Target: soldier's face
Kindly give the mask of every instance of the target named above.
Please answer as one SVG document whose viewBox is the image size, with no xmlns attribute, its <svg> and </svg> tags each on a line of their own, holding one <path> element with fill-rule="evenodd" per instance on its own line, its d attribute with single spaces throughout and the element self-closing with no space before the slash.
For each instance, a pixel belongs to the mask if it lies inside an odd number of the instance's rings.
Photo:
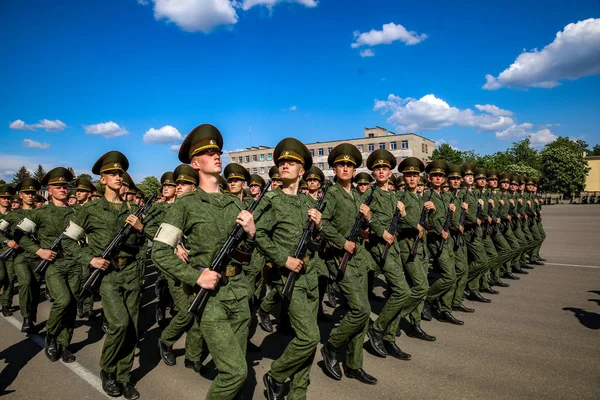
<svg viewBox="0 0 600 400">
<path fill-rule="evenodd" d="M 282 181 L 278 179 L 273 179 L 272 182 L 271 187 L 273 190 L 277 188 L 282 185 Z"/>
<path fill-rule="evenodd" d="M 68 200 L 68 204 L 70 205 L 74 205 L 78 203 L 76 198 L 74 197 L 70 197 Z"/>
<path fill-rule="evenodd" d="M 510 190 L 514 192 L 518 189 L 518 185 L 516 184 L 511 183 L 509 186 L 510 186 Z"/>
<path fill-rule="evenodd" d="M 196 190 L 196 185 L 188 183 L 177 183 L 176 190 L 176 192 L 177 196 L 182 195 L 182 194 L 192 192 Z"/>
<path fill-rule="evenodd" d="M 430 182 L 437 188 L 441 186 L 445 181 L 445 176 L 440 174 L 430 174 L 429 177 L 429 182 Z"/>
<path fill-rule="evenodd" d="M 9 197 L 0 197 L 0 206 L 4 208 L 8 208 L 10 206 L 11 200 Z"/>
<path fill-rule="evenodd" d="M 304 174 L 304 170 L 303 166 L 300 162 L 292 160 L 283 160 L 278 163 L 279 173 L 280 171 L 280 176 L 282 181 L 294 182 L 298 180 L 300 176 Z"/>
<path fill-rule="evenodd" d="M 424 185 L 422 184 L 418 184 L 416 190 L 417 193 L 422 194 L 424 191 Z"/>
<path fill-rule="evenodd" d="M 385 166 L 380 166 L 382 167 L 376 167 L 373 172 L 373 176 L 376 180 L 378 184 L 381 184 L 388 181 L 391 175 L 391 171 L 389 167 Z"/>
<path fill-rule="evenodd" d="M 115 172 L 109 173 L 105 173 L 101 174 L 100 182 L 111 189 L 112 191 L 120 193 L 122 186 L 123 179 L 122 178 L 122 172 Z"/>
<path fill-rule="evenodd" d="M 63 202 L 67 199 L 68 191 L 67 186 L 65 185 L 50 185 L 48 188 L 48 192 L 52 198 L 57 200 Z"/>
<path fill-rule="evenodd" d="M 227 183 L 230 193 L 234 194 L 235 195 L 239 194 L 243 189 L 244 185 L 244 181 L 240 179 L 234 178 L 233 179 L 229 179 Z"/>
<path fill-rule="evenodd" d="M 24 204 L 28 206 L 32 206 L 34 203 L 35 196 L 35 192 L 20 192 L 19 194 L 20 198 Z"/>
<path fill-rule="evenodd" d="M 474 181 L 474 176 L 470 174 L 463 176 L 463 180 L 467 186 L 472 186 Z"/>
<path fill-rule="evenodd" d="M 321 186 L 321 185 L 320 181 L 316 179 L 311 178 L 306 181 L 309 192 L 313 193 L 319 190 Z"/>
<path fill-rule="evenodd" d="M 15 201 L 11 205 L 11 209 L 14 210 L 18 209 L 22 206 L 21 205 L 20 203 Z"/>
<path fill-rule="evenodd" d="M 256 196 L 260 195 L 261 191 L 261 187 L 258 185 L 253 185 L 251 186 L 250 187 L 250 192 L 252 196 Z"/>
<path fill-rule="evenodd" d="M 448 177 L 449 184 L 452 189 L 460 189 L 461 185 L 461 178 L 459 177 L 450 177 L 449 179 Z"/>
<path fill-rule="evenodd" d="M 176 186 L 166 185 L 165 184 L 162 188 L 162 196 L 163 196 L 167 199 L 171 199 L 176 193 Z"/>
<path fill-rule="evenodd" d="M 487 182 L 488 186 L 492 188 L 497 188 L 498 186 L 498 179 L 488 179 Z"/>
<path fill-rule="evenodd" d="M 209 151 L 207 152 L 203 152 L 198 155 L 194 156 L 190 165 L 196 170 L 201 171 L 204 173 L 213 175 L 221 173 L 222 169 L 221 153 L 217 151 Z"/>
<path fill-rule="evenodd" d="M 357 190 L 358 190 L 360 194 L 364 194 L 368 188 L 369 187 L 369 183 L 360 183 L 358 184 L 357 185 Z"/>
<path fill-rule="evenodd" d="M 419 174 L 415 172 L 405 172 L 403 176 L 404 181 L 406 185 L 408 185 L 409 189 L 415 189 L 417 186 L 419 178 Z"/>
<path fill-rule="evenodd" d="M 92 201 L 100 199 L 100 196 L 96 195 L 92 195 L 91 198 Z"/>
<path fill-rule="evenodd" d="M 352 180 L 355 172 L 355 167 L 353 163 L 347 162 L 339 162 L 334 165 L 334 172 L 339 182 L 344 182 L 344 183 Z"/>
<path fill-rule="evenodd" d="M 487 182 L 485 178 L 477 178 L 476 181 L 477 187 L 480 188 L 484 188 L 486 186 Z"/>
<path fill-rule="evenodd" d="M 87 191 L 81 190 L 77 190 L 76 193 L 77 202 L 84 203 L 88 200 L 91 195 L 91 193 Z"/>
<path fill-rule="evenodd" d="M 125 197 L 126 202 L 127 201 L 131 201 L 130 202 L 135 200 L 135 194 L 131 194 L 127 193 Z"/>
<path fill-rule="evenodd" d="M 509 182 L 507 182 L 505 181 L 500 183 L 502 190 L 508 190 L 510 186 Z"/>
</svg>

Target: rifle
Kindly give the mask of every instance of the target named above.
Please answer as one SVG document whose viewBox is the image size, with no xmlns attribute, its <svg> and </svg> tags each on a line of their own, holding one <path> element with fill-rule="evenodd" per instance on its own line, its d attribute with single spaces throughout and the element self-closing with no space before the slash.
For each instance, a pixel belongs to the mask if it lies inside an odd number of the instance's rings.
<svg viewBox="0 0 600 400">
<path fill-rule="evenodd" d="M 354 243 L 357 239 L 360 232 L 360 228 L 362 223 L 363 216 L 359 209 L 355 217 L 355 218 L 350 235 L 347 240 Z M 351 255 L 350 253 L 346 251 L 343 256 L 338 268 L 344 274 Z M 374 182 L 371 187 L 370 192 L 363 204 L 369 206 L 373 200 L 374 196 L 374 192 L 377 186 L 376 182 Z"/>
<path fill-rule="evenodd" d="M 400 213 L 397 207 L 393 215 L 392 221 L 388 230 L 391 235 L 395 237 L 398 230 L 399 223 L 400 219 Z M 381 257 L 381 265 L 384 265 L 390 248 L 391 248 L 391 243 L 386 242 L 384 250 Z M 404 193 L 402 199 L 399 201 L 403 201 L 406 195 L 406 189 L 404 189 Z"/>
<path fill-rule="evenodd" d="M 225 242 L 212 261 L 209 269 L 222 275 L 230 261 L 232 252 L 238 245 L 241 241 L 244 233 L 242 226 L 236 223 Z M 200 288 L 200 290 L 193 300 L 187 311 L 189 313 L 193 314 L 198 320 L 201 318 L 202 314 L 212 290 L 203 288 Z M 271 180 L 269 180 L 263 187 L 258 198 L 253 201 L 245 210 L 252 213 L 256 208 L 264 196 L 271 185 Z"/>
<path fill-rule="evenodd" d="M 8 248 L 1 253 L 0 254 L 0 260 L 5 261 L 14 255 L 19 249 L 9 248 Z M 19 229 L 15 229 L 11 239 L 18 243 L 20 239 L 24 233 L 20 230 Z M 8 225 L 3 232 L 5 236 L 9 237 L 10 235 L 8 231 Z"/>
<path fill-rule="evenodd" d="M 314 223 L 309 216 L 299 242 L 293 254 L 293 257 L 304 261 L 306 266 L 309 257 L 306 257 L 306 253 L 309 247 L 317 247 L 315 246 L 311 246 L 310 238 L 314 229 Z M 289 299 L 291 299 L 296 279 L 297 279 L 298 273 L 290 271 L 282 291 L 282 294 Z M 315 207 L 314 208 L 321 213 L 325 196 L 330 186 L 330 181 L 327 181 L 324 186 L 322 193 Z"/>
<path fill-rule="evenodd" d="M 35 269 L 34 272 L 40 274 L 40 276 L 43 276 L 51 262 L 51 261 L 46 260 L 42 260 Z M 63 233 L 61 233 L 54 241 L 51 245 L 49 249 L 50 250 L 56 252 L 57 252 L 60 246 L 61 241 L 63 237 Z"/>
<path fill-rule="evenodd" d="M 107 260 L 111 260 L 119 250 L 122 245 L 128 238 L 133 228 L 130 224 L 125 224 L 101 254 L 100 258 Z M 98 290 L 102 279 L 102 270 L 98 269 L 94 269 L 84 284 L 81 292 L 79 296 L 79 301 L 81 301 Z M 147 200 L 144 205 L 137 210 L 134 215 L 139 218 L 149 210 L 157 194 L 153 193 Z"/>
<path fill-rule="evenodd" d="M 465 187 L 465 191 L 461 204 L 461 213 L 459 217 L 459 225 L 460 227 L 464 227 L 464 222 L 466 218 L 466 210 L 462 207 L 462 203 L 466 202 L 469 191 Z M 459 231 L 454 248 L 454 251 L 458 250 L 462 244 L 464 239 L 463 237 L 463 233 Z"/>
<path fill-rule="evenodd" d="M 418 246 L 420 242 L 421 238 L 418 233 L 414 240 L 413 244 L 411 248 L 409 258 L 413 260 L 416 256 L 418 251 Z M 429 211 L 424 207 L 423 207 L 419 222 L 419 225 L 423 227 L 425 222 L 425 220 Z M 429 197 L 425 202 L 431 201 L 432 196 L 434 191 L 431 188 Z"/>
<path fill-rule="evenodd" d="M 443 228 L 444 231 L 449 233 L 449 231 L 452 221 L 453 215 L 454 217 L 454 212 L 450 212 L 450 210 L 448 210 L 448 212 Z M 442 254 L 445 245 L 447 241 L 442 238 L 442 240 L 438 248 L 438 253 L 437 251 L 438 256 Z M 456 194 L 455 192 L 452 200 L 453 202 L 455 198 L 456 200 Z"/>
</svg>

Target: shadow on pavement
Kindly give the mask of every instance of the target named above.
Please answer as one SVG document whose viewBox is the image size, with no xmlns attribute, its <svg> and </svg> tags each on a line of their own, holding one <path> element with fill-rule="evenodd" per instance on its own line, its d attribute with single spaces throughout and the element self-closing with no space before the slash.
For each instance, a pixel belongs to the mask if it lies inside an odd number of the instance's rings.
<svg viewBox="0 0 600 400">
<path fill-rule="evenodd" d="M 3 360 L 7 364 L 0 373 L 0 396 L 15 392 L 7 389 L 14 382 L 22 368 L 30 362 L 42 349 L 29 338 L 27 338 L 3 350 L 0 354 L 0 360 Z"/>
<path fill-rule="evenodd" d="M 600 314 L 586 311 L 580 308 L 568 307 L 564 307 L 563 310 L 569 311 L 573 312 L 575 316 L 584 327 L 595 330 L 600 330 Z"/>
</svg>

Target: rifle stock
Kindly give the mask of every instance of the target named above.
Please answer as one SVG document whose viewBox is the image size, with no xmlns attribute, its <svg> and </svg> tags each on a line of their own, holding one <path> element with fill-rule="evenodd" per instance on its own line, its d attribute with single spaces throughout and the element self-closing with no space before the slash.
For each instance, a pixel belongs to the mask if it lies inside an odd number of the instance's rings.
<svg viewBox="0 0 600 400">
<path fill-rule="evenodd" d="M 51 261 L 46 260 L 42 260 L 35 269 L 34 272 L 40 274 L 42 277 L 45 273 L 51 262 Z M 51 245 L 49 249 L 50 250 L 56 252 L 58 249 L 60 245 L 61 241 L 63 237 L 63 233 L 61 233 L 54 241 Z"/>
</svg>

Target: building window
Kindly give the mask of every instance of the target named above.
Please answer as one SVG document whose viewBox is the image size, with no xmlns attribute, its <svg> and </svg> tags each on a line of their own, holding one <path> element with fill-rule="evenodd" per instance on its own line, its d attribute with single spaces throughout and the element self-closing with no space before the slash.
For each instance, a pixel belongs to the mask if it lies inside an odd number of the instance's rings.
<svg viewBox="0 0 600 400">
<path fill-rule="evenodd" d="M 404 150 L 409 148 L 408 144 L 408 140 L 402 140 L 401 143 L 401 149 L 403 149 Z"/>
<path fill-rule="evenodd" d="M 314 156 L 314 149 L 310 149 L 310 153 L 313 158 Z"/>
<path fill-rule="evenodd" d="M 272 160 L 272 153 L 268 153 L 267 156 L 267 160 L 270 161 Z"/>
<path fill-rule="evenodd" d="M 260 167 L 260 174 L 264 174 L 265 172 L 264 167 Z"/>
<path fill-rule="evenodd" d="M 333 149 L 333 147 L 328 147 L 327 150 L 327 154 L 330 154 Z"/>
<path fill-rule="evenodd" d="M 425 153 L 428 154 L 428 146 L 426 143 L 425 148 Z"/>
<path fill-rule="evenodd" d="M 359 152 L 363 153 L 364 151 L 364 145 L 360 144 L 361 145 L 358 145 Z"/>
<path fill-rule="evenodd" d="M 245 162 L 248 163 L 250 162 L 250 157 L 249 156 L 245 156 Z"/>
<path fill-rule="evenodd" d="M 372 143 L 370 144 L 368 144 L 368 150 L 369 152 L 373 152 L 374 150 L 374 144 Z"/>
<path fill-rule="evenodd" d="M 253 155 L 252 158 L 255 163 L 258 159 L 257 160 L 257 155 Z"/>
<path fill-rule="evenodd" d="M 386 147 L 386 143 L 384 142 L 380 142 L 379 145 L 379 149 L 385 149 Z"/>
<path fill-rule="evenodd" d="M 374 136 L 374 134 L 373 133 L 369 133 L 368 136 L 369 138 L 373 138 Z"/>
<path fill-rule="evenodd" d="M 243 162 L 243 158 L 241 155 L 239 158 L 239 163 L 242 163 Z"/>
<path fill-rule="evenodd" d="M 397 142 L 390 142 L 390 150 L 397 150 Z"/>
<path fill-rule="evenodd" d="M 426 152 L 426 148 L 424 143 L 422 143 L 422 152 L 426 153 L 424 152 Z"/>
<path fill-rule="evenodd" d="M 318 154 L 319 156 L 323 156 L 324 155 L 324 151 L 323 148 L 319 148 L 318 150 Z"/>
<path fill-rule="evenodd" d="M 323 164 L 322 162 L 318 164 L 320 169 L 323 170 L 324 168 L 324 162 Z"/>
<path fill-rule="evenodd" d="M 264 161 L 265 157 L 264 154 L 260 154 L 259 159 L 260 161 Z"/>
<path fill-rule="evenodd" d="M 253 174 L 256 174 L 257 172 L 257 168 L 253 168 L 252 171 Z"/>
</svg>

